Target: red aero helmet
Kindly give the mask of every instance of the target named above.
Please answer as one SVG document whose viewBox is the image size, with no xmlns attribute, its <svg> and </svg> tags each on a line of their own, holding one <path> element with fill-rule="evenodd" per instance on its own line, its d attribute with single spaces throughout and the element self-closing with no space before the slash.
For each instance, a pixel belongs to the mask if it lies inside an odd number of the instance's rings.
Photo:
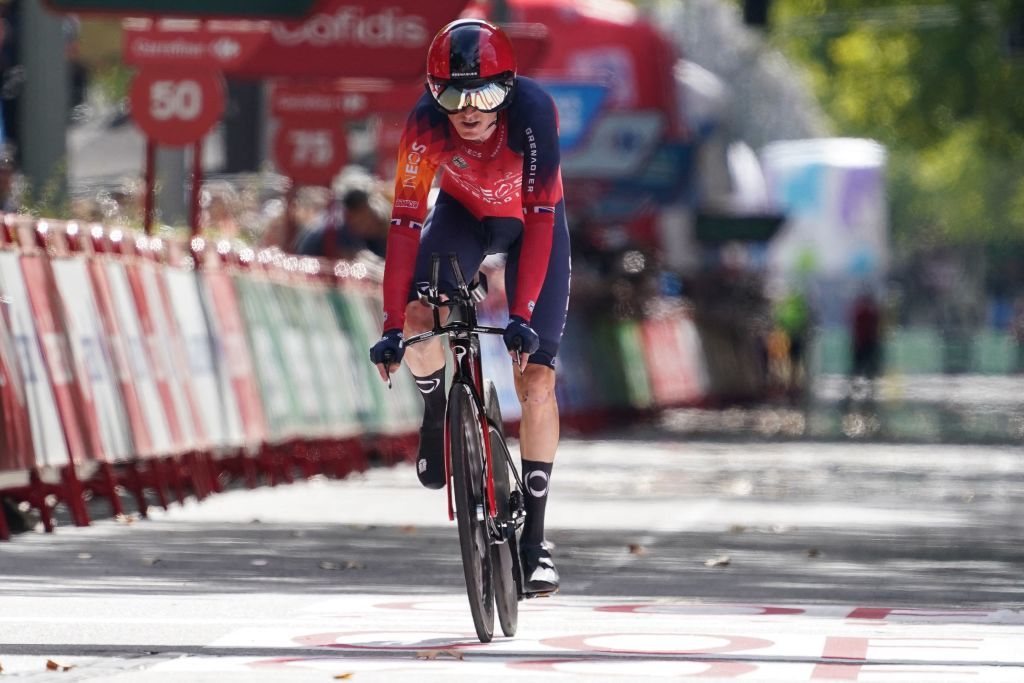
<svg viewBox="0 0 1024 683">
<path fill-rule="evenodd" d="M 470 106 L 485 112 L 496 111 L 507 105 L 514 85 L 517 68 L 513 47 L 507 35 L 497 26 L 479 19 L 460 19 L 447 25 L 435 36 L 428 50 L 427 69 L 428 89 L 439 107 L 450 114 Z"/>
</svg>

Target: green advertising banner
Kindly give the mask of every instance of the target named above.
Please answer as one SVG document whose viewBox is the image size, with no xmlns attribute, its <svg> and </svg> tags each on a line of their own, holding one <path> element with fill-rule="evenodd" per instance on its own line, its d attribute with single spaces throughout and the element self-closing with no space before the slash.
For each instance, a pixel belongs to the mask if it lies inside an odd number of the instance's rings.
<svg viewBox="0 0 1024 683">
<path fill-rule="evenodd" d="M 631 405 L 636 408 L 644 409 L 651 406 L 653 402 L 653 397 L 646 366 L 645 358 L 640 325 L 633 321 L 622 321 L 617 326 L 616 331 L 620 347 L 628 393 Z"/>
<path fill-rule="evenodd" d="M 269 312 L 268 300 L 272 299 L 273 293 L 269 282 L 248 276 L 236 276 L 234 280 L 251 350 L 272 441 L 282 441 L 300 432 L 301 426 L 300 414 L 288 377 L 288 367 L 278 329 L 274 324 Z"/>
</svg>

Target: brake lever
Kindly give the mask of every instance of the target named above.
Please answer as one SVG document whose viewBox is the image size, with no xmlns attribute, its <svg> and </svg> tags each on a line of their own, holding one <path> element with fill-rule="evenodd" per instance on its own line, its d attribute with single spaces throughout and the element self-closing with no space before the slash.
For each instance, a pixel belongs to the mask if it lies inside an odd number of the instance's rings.
<svg viewBox="0 0 1024 683">
<path fill-rule="evenodd" d="M 383 363 L 384 370 L 389 391 L 390 391 L 393 387 L 390 369 L 390 365 L 393 358 L 393 354 L 389 351 L 384 354 Z"/>
<path fill-rule="evenodd" d="M 524 373 L 522 365 L 521 352 L 521 348 L 518 344 L 514 347 L 514 351 L 516 363 L 516 367 L 518 370 L 521 377 Z"/>
</svg>

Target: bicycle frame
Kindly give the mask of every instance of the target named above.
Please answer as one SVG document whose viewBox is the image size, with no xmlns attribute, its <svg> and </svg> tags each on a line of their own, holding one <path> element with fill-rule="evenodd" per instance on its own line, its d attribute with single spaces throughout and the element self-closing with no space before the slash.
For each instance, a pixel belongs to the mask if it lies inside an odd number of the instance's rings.
<svg viewBox="0 0 1024 683">
<path fill-rule="evenodd" d="M 504 334 L 504 329 L 479 325 L 472 293 L 464 278 L 455 253 L 451 253 L 449 257 L 455 276 L 458 290 L 452 299 L 442 300 L 438 288 L 440 261 L 438 254 L 433 254 L 431 280 L 426 297 L 428 305 L 432 307 L 434 325 L 432 330 L 411 337 L 404 342 L 406 346 L 422 342 L 437 336 L 447 335 L 449 346 L 455 360 L 454 366 L 453 384 L 462 384 L 468 387 L 479 412 L 481 433 L 486 457 L 488 518 L 493 522 L 497 514 L 493 475 L 494 468 L 489 429 L 490 425 L 483 398 L 484 392 L 484 381 L 479 342 L 479 334 Z M 451 479 L 451 439 L 449 423 L 446 419 L 444 432 L 445 466 L 449 521 L 453 521 L 455 517 Z M 442 307 L 451 311 L 448 321 L 442 325 L 440 319 Z"/>
</svg>

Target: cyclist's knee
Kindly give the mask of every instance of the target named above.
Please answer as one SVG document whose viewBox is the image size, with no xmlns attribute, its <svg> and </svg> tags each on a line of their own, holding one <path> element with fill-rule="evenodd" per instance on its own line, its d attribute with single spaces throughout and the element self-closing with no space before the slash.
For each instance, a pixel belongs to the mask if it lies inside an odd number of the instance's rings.
<svg viewBox="0 0 1024 683">
<path fill-rule="evenodd" d="M 433 326 L 433 318 L 431 309 L 427 306 L 416 299 L 408 304 L 406 310 L 405 335 L 407 337 L 427 331 L 431 330 Z"/>
<path fill-rule="evenodd" d="M 536 364 L 528 364 L 522 375 L 514 371 L 516 389 L 520 402 L 524 406 L 539 407 L 554 402 L 555 372 L 549 367 Z"/>
</svg>

